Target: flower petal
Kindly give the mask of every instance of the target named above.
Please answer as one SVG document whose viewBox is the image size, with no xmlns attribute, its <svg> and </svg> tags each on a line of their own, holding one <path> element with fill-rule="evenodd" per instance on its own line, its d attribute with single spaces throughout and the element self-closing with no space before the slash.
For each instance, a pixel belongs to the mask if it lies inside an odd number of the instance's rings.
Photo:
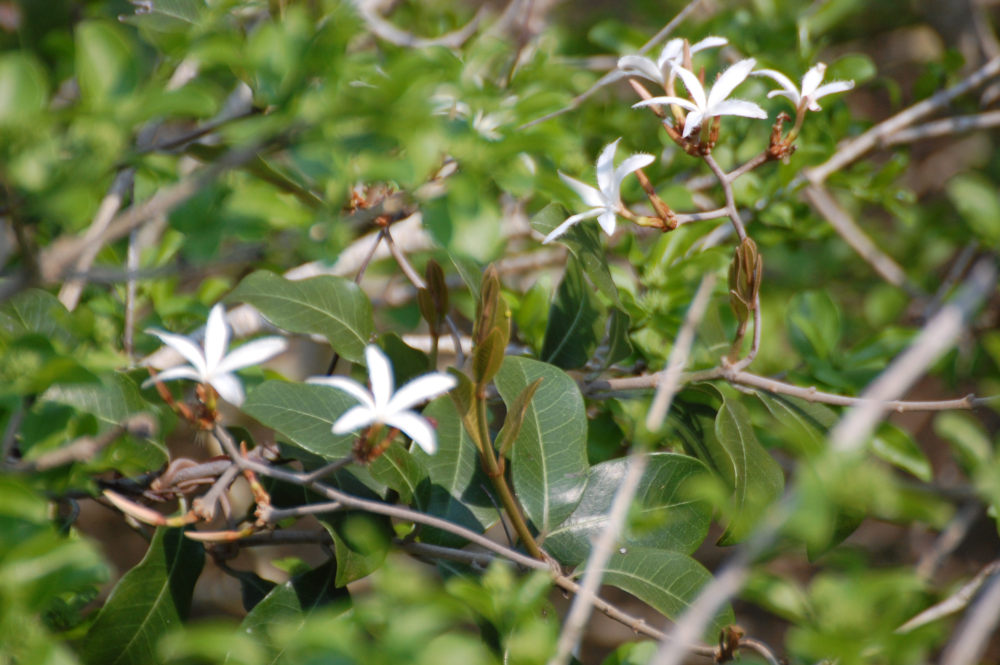
<svg viewBox="0 0 1000 665">
<path fill-rule="evenodd" d="M 551 232 L 543 239 L 542 243 L 547 244 L 566 233 L 571 226 L 585 219 L 589 219 L 605 213 L 605 209 L 601 207 L 599 208 L 594 208 L 583 213 L 577 214 L 570 217 Z"/>
<path fill-rule="evenodd" d="M 368 344 L 365 349 L 365 355 L 371 386 L 371 392 L 374 398 L 375 410 L 382 413 L 391 398 L 394 388 L 393 371 L 389 360 L 379 347 L 373 344 Z"/>
<path fill-rule="evenodd" d="M 218 392 L 220 396 L 228 402 L 236 406 L 241 406 L 245 398 L 245 395 L 241 384 L 239 380 L 234 374 L 228 373 L 213 375 L 208 383 Z"/>
<path fill-rule="evenodd" d="M 672 67 L 681 64 L 681 60 L 683 56 L 683 44 L 684 40 L 680 38 L 675 38 L 666 42 L 658 58 L 656 63 L 661 75 L 665 74 L 668 67 Z"/>
<path fill-rule="evenodd" d="M 748 58 L 738 62 L 726 69 L 713 85 L 708 97 L 707 105 L 709 110 L 726 100 L 736 87 L 745 81 L 756 64 L 756 59 Z"/>
<path fill-rule="evenodd" d="M 726 100 L 715 106 L 712 116 L 733 115 L 763 119 L 768 117 L 765 110 L 755 103 L 743 100 Z"/>
<path fill-rule="evenodd" d="M 598 217 L 598 221 L 601 227 L 607 235 L 612 236 L 616 229 L 616 214 L 612 211 L 605 211 Z"/>
<path fill-rule="evenodd" d="M 205 362 L 209 375 L 214 372 L 223 358 L 229 342 L 229 329 L 225 319 L 225 309 L 221 303 L 217 303 L 210 311 L 206 328 L 204 344 L 205 348 Z"/>
<path fill-rule="evenodd" d="M 215 372 L 227 373 L 250 366 L 259 364 L 285 351 L 288 345 L 284 338 L 275 336 L 252 341 L 239 347 L 224 357 L 215 368 Z"/>
<path fill-rule="evenodd" d="M 368 409 L 374 410 L 375 406 L 374 399 L 370 391 L 353 379 L 341 376 L 315 376 L 307 379 L 307 383 L 317 385 L 323 385 L 335 388 L 347 393 L 354 397 Z"/>
<path fill-rule="evenodd" d="M 609 194 L 613 188 L 614 164 L 614 156 L 621 138 L 620 137 L 604 147 L 596 162 L 596 171 L 598 187 L 605 200 L 605 205 L 607 205 Z"/>
<path fill-rule="evenodd" d="M 154 377 L 149 377 L 142 383 L 141 387 L 145 388 L 151 385 L 155 382 L 164 382 L 182 379 L 188 379 L 200 382 L 203 380 L 201 375 L 193 368 L 187 365 L 172 367 L 159 373 Z"/>
<path fill-rule="evenodd" d="M 387 425 L 397 428 L 408 436 L 428 454 L 435 454 L 437 447 L 436 436 L 433 428 L 425 418 L 411 411 L 404 411 L 390 415 L 386 420 Z"/>
<path fill-rule="evenodd" d="M 845 92 L 854 88 L 854 81 L 832 81 L 817 88 L 811 96 L 812 99 L 815 100 L 827 95 Z"/>
<path fill-rule="evenodd" d="M 663 84 L 661 71 L 651 59 L 637 55 L 627 55 L 621 57 L 618 61 L 617 68 L 627 75 L 638 76 Z"/>
<path fill-rule="evenodd" d="M 705 115 L 702 111 L 698 110 L 692 111 L 685 118 L 684 130 L 682 136 L 683 138 L 687 138 L 695 129 L 701 125 L 704 119 Z"/>
<path fill-rule="evenodd" d="M 202 349 L 189 338 L 184 336 L 157 330 L 150 329 L 145 332 L 158 337 L 163 343 L 172 348 L 183 356 L 192 365 L 202 378 L 208 374 L 204 355 Z"/>
<path fill-rule="evenodd" d="M 692 54 L 705 49 L 723 46 L 728 43 L 727 39 L 719 36 L 709 36 L 690 46 L 690 50 Z"/>
<path fill-rule="evenodd" d="M 604 197 L 597 189 L 559 171 L 560 178 L 577 193 L 577 194 L 588 206 L 597 207 L 605 205 Z"/>
<path fill-rule="evenodd" d="M 708 103 L 704 88 L 697 76 L 692 72 L 681 66 L 679 66 L 674 69 L 681 78 L 693 101 L 697 109 L 705 109 Z"/>
<path fill-rule="evenodd" d="M 812 96 L 819 86 L 825 76 L 826 66 L 824 63 L 818 63 L 808 70 L 804 76 L 802 81 L 801 94 L 803 98 Z"/>
<path fill-rule="evenodd" d="M 365 406 L 359 405 L 348 410 L 335 421 L 332 427 L 332 433 L 339 435 L 358 430 L 371 424 L 376 422 L 376 417 L 374 412 Z"/>
<path fill-rule="evenodd" d="M 443 394 L 455 387 L 457 380 L 451 375 L 441 372 L 433 372 L 418 377 L 408 382 L 393 395 L 385 411 L 390 414 L 408 409 L 415 405 Z"/>
<path fill-rule="evenodd" d="M 690 111 L 695 111 L 699 109 L 697 105 L 686 99 L 673 96 L 662 96 L 655 97 L 633 104 L 632 108 L 638 108 L 653 105 L 677 105 Z"/>
<path fill-rule="evenodd" d="M 765 76 L 771 78 L 781 86 L 786 94 L 791 93 L 790 97 L 796 104 L 799 97 L 799 93 L 798 89 L 792 81 L 785 75 L 777 70 L 767 69 L 760 69 L 751 73 L 756 76 Z M 778 93 L 782 91 L 774 91 L 767 96 L 770 96 Z"/>
<path fill-rule="evenodd" d="M 644 153 L 637 153 L 627 158 L 615 169 L 614 178 L 616 193 L 620 190 L 621 183 L 627 175 L 654 162 L 656 158 L 652 155 Z"/>
</svg>

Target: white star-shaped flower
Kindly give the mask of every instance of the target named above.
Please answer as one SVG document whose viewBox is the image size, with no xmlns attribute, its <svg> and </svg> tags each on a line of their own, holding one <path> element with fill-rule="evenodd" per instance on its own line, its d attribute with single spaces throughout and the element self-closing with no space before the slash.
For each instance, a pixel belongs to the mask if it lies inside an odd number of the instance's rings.
<svg viewBox="0 0 1000 665">
<path fill-rule="evenodd" d="M 678 38 L 667 41 L 658 58 L 655 62 L 651 59 L 641 55 L 630 55 L 622 56 L 618 62 L 618 68 L 627 75 L 639 76 L 654 81 L 665 87 L 672 69 L 682 65 L 684 52 L 684 39 Z M 722 46 L 728 43 L 726 39 L 721 37 L 710 36 L 690 46 L 690 51 L 692 55 L 704 49 Z"/>
<path fill-rule="evenodd" d="M 614 233 L 616 226 L 616 215 L 622 213 L 623 207 L 620 198 L 621 183 L 628 174 L 653 162 L 654 156 L 647 154 L 636 154 L 629 157 L 616 168 L 614 166 L 614 157 L 620 138 L 605 146 L 596 162 L 596 172 L 598 185 L 596 189 L 576 179 L 559 172 L 561 179 L 576 192 L 590 208 L 585 212 L 571 216 L 545 237 L 542 244 L 546 244 L 562 235 L 573 225 L 582 220 L 596 217 L 603 230 L 610 236 Z"/>
<path fill-rule="evenodd" d="M 820 86 L 825 74 L 826 64 L 818 63 L 803 76 L 801 90 L 785 75 L 775 70 L 765 69 L 753 72 L 754 75 L 768 76 L 782 86 L 783 90 L 774 90 L 768 93 L 768 97 L 783 96 L 791 100 L 800 113 L 804 107 L 812 111 L 818 111 L 822 109 L 815 101 L 827 95 L 848 91 L 854 87 L 854 81 L 833 81 Z"/>
<path fill-rule="evenodd" d="M 192 338 L 150 328 L 145 332 L 156 336 L 165 344 L 181 354 L 191 365 L 168 368 L 141 384 L 144 388 L 156 381 L 162 382 L 180 379 L 189 379 L 211 385 L 223 399 L 237 406 L 241 405 L 245 397 L 241 383 L 233 371 L 261 363 L 284 351 L 287 347 L 287 341 L 280 337 L 272 337 L 251 341 L 226 355 L 229 339 L 229 329 L 225 319 L 224 307 L 217 303 L 210 312 L 206 326 L 203 350 Z"/>
<path fill-rule="evenodd" d="M 350 378 L 339 376 L 325 376 L 308 378 L 309 383 L 329 386 L 344 391 L 357 399 L 360 404 L 346 411 L 333 423 L 332 432 L 339 435 L 360 429 L 375 423 L 383 424 L 402 431 L 429 454 L 433 454 L 437 447 L 435 432 L 428 420 L 411 409 L 415 405 L 443 394 L 452 389 L 457 383 L 455 378 L 443 372 L 432 372 L 413 379 L 394 393 L 393 370 L 388 359 L 376 345 L 368 345 L 365 349 L 365 357 L 368 368 L 371 390 Z"/>
<path fill-rule="evenodd" d="M 656 97 L 634 104 L 633 108 L 657 104 L 661 105 L 670 104 L 676 105 L 688 110 L 684 125 L 683 137 L 687 137 L 707 120 L 713 117 L 729 115 L 766 119 L 768 114 L 758 104 L 748 101 L 728 98 L 735 88 L 747 78 L 756 63 L 752 57 L 734 64 L 721 74 L 707 94 L 697 76 L 692 72 L 678 65 L 675 70 L 681 78 L 691 97 L 691 100 L 673 96 Z"/>
</svg>

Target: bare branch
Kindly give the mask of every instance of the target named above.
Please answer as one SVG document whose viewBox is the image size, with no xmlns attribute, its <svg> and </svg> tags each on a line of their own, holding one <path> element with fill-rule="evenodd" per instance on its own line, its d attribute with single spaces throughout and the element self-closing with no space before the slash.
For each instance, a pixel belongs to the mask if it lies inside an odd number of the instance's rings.
<svg viewBox="0 0 1000 665">
<path fill-rule="evenodd" d="M 930 122 L 896 132 L 882 138 L 879 145 L 886 147 L 904 143 L 910 143 L 926 139 L 980 130 L 1000 126 L 1000 111 L 990 111 L 977 114 L 953 117 Z"/>
</svg>

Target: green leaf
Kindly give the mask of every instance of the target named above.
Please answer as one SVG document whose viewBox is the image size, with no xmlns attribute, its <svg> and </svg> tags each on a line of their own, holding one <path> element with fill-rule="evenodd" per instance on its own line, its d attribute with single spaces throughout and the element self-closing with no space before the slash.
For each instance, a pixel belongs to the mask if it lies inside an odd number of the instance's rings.
<svg viewBox="0 0 1000 665">
<path fill-rule="evenodd" d="M 734 511 L 726 531 L 720 539 L 718 544 L 729 545 L 738 542 L 747 536 L 768 504 L 781 495 L 784 484 L 784 477 L 780 467 L 756 439 L 747 409 L 740 403 L 725 399 L 715 419 L 714 436 L 707 436 L 705 441 L 710 459 L 706 460 L 719 474 L 733 490 Z"/>
<path fill-rule="evenodd" d="M 167 632 L 179 628 L 188 615 L 194 586 L 204 565 L 204 551 L 201 544 L 185 537 L 182 530 L 159 528 L 156 533 L 143 560 L 121 578 L 97 616 L 84 640 L 81 652 L 84 663 L 96 665 L 146 665 L 155 661 L 156 641 Z"/>
<path fill-rule="evenodd" d="M 616 307 L 611 309 L 608 321 L 608 350 L 605 362 L 608 367 L 626 358 L 631 355 L 633 351 L 629 335 L 631 320 L 628 314 L 623 310 Z"/>
<path fill-rule="evenodd" d="M 911 474 L 924 482 L 930 482 L 932 478 L 932 471 L 930 463 L 920 448 L 910 435 L 900 428 L 889 423 L 883 423 L 871 443 L 874 454 L 883 460 Z"/>
<path fill-rule="evenodd" d="M 242 408 L 245 413 L 278 432 L 294 444 L 308 451 L 330 460 L 340 459 L 351 453 L 354 434 L 336 435 L 332 434 L 332 425 L 347 409 L 356 405 L 356 400 L 345 392 L 326 386 L 307 384 L 296 384 L 280 381 L 266 381 L 250 392 Z"/>
<path fill-rule="evenodd" d="M 629 547 L 612 555 L 604 571 L 603 582 L 617 587 L 635 596 L 669 618 L 675 620 L 685 612 L 701 590 L 712 578 L 711 574 L 699 563 L 685 554 L 642 547 Z M 733 610 L 727 605 L 713 620 L 705 632 L 705 640 L 712 642 L 716 640 L 723 627 L 734 622 Z"/>
<path fill-rule="evenodd" d="M 273 657 L 269 663 L 280 663 L 289 662 L 269 643 L 268 626 L 277 623 L 287 624 L 297 619 L 304 623 L 309 614 L 315 609 L 349 599 L 347 591 L 336 586 L 337 563 L 335 559 L 330 559 L 325 563 L 307 572 L 295 576 L 288 581 L 276 587 L 248 613 L 240 625 L 241 632 L 253 635 L 268 645 Z"/>
<path fill-rule="evenodd" d="M 197 22 L 205 5 L 204 0 L 148 0 L 141 11 L 137 8 L 135 14 L 120 16 L 122 22 L 160 32 L 182 32 L 190 30 Z"/>
<path fill-rule="evenodd" d="M 287 280 L 269 271 L 257 271 L 243 279 L 226 300 L 247 302 L 255 307 L 275 325 L 291 332 L 323 335 L 335 351 L 352 362 L 362 362 L 364 348 L 372 335 L 374 327 L 371 303 L 358 286 L 349 280 L 332 276 L 321 276 L 299 281 Z"/>
<path fill-rule="evenodd" d="M 496 386 L 505 403 L 511 407 L 524 389 L 539 378 L 543 380 L 527 410 L 521 430 L 512 447 L 512 473 L 514 488 L 528 516 L 543 538 L 572 513 L 581 498 L 585 486 L 588 467 L 586 456 L 587 422 L 582 397 L 575 381 L 558 368 L 538 361 L 516 357 L 507 357 L 495 379 Z"/>
<path fill-rule="evenodd" d="M 38 118 L 36 114 L 43 112 L 48 102 L 48 85 L 45 70 L 35 57 L 26 52 L 10 52 L 0 56 L 0 126 Z"/>
<path fill-rule="evenodd" d="M 117 425 L 122 423 L 131 416 L 150 408 L 150 404 L 143 399 L 136 384 L 128 377 L 119 373 L 107 373 L 102 376 L 103 382 L 99 384 L 69 384 L 53 386 L 42 395 L 41 400 L 66 404 L 84 412 L 92 414 L 100 421 L 106 424 Z"/>
<path fill-rule="evenodd" d="M 934 430 L 936 434 L 950 443 L 964 469 L 972 475 L 981 468 L 990 465 L 993 458 L 993 446 L 990 441 L 980 422 L 970 414 L 955 412 L 946 412 L 937 415 L 934 421 Z"/>
<path fill-rule="evenodd" d="M 54 295 L 38 289 L 30 289 L 14 296 L 0 307 L 0 334 L 10 340 L 27 334 L 39 334 L 56 343 L 70 345 L 74 344 L 74 337 L 70 332 L 70 314 Z"/>
<path fill-rule="evenodd" d="M 422 483 L 426 481 L 427 473 L 420 461 L 397 441 L 391 444 L 385 452 L 374 460 L 369 466 L 372 477 L 394 490 L 398 493 L 402 502 L 408 504 L 414 504 L 418 510 L 424 510 L 418 491 Z"/>
<path fill-rule="evenodd" d="M 801 452 L 810 455 L 819 453 L 825 448 L 826 434 L 836 421 L 836 415 L 833 410 L 823 405 L 809 402 L 800 398 L 757 390 L 753 392 L 778 422 L 783 431 L 783 441 L 788 442 Z"/>
<path fill-rule="evenodd" d="M 614 305 L 621 306 L 617 287 L 614 282 L 609 269 L 596 225 L 579 225 L 572 226 L 564 235 L 559 237 L 558 241 L 566 245 L 582 267 L 587 276 L 602 294 L 609 298 Z M 561 206 L 557 204 L 550 204 L 544 208 L 531 219 L 531 224 L 534 229 L 545 235 L 549 233 L 564 221 L 566 217 Z"/>
<path fill-rule="evenodd" d="M 482 470 L 475 444 L 469 436 L 450 397 L 444 396 L 434 400 L 422 414 L 436 422 L 438 449 L 435 455 L 429 455 L 421 449 L 415 448 L 411 454 L 426 468 L 429 481 L 422 503 L 426 512 L 481 533 L 498 519 L 497 509 L 484 488 L 490 487 L 490 481 Z M 421 532 L 421 541 L 445 545 L 460 546 L 465 543 L 461 538 L 425 526 Z"/>
<path fill-rule="evenodd" d="M 828 294 L 824 291 L 808 291 L 795 294 L 791 299 L 786 315 L 789 337 L 798 352 L 807 357 L 811 356 L 823 359 L 828 358 L 840 339 L 841 331 L 841 317 L 839 309 Z"/>
<path fill-rule="evenodd" d="M 132 92 L 138 84 L 140 77 L 140 58 L 136 48 L 123 29 L 112 23 L 94 20 L 80 23 L 76 29 L 76 72 L 82 98 L 93 104 L 102 105 Z"/>
<path fill-rule="evenodd" d="M 570 260 L 549 311 L 549 317 L 540 358 L 546 362 L 568 369 L 581 367 L 591 359 L 603 333 L 604 323 L 601 309 L 595 295 L 583 277 L 578 261 Z"/>
<path fill-rule="evenodd" d="M 985 244 L 994 246 L 1000 242 L 1000 201 L 995 182 L 977 173 L 963 173 L 949 180 L 946 188 L 949 198 L 964 220 Z"/>
<path fill-rule="evenodd" d="M 340 589 L 352 582 L 367 576 L 382 566 L 391 545 L 393 536 L 392 523 L 387 517 L 368 513 L 350 511 L 331 515 L 319 520 L 333 538 L 336 564 L 335 585 Z"/>
<path fill-rule="evenodd" d="M 690 554 L 702 543 L 708 531 L 712 510 L 707 503 L 693 499 L 684 489 L 685 484 L 707 472 L 705 465 L 693 457 L 671 453 L 655 453 L 650 455 L 631 510 L 629 527 L 619 537 L 619 544 L 625 547 L 648 547 Z M 619 458 L 593 466 L 590 470 L 585 491 L 574 512 L 545 539 L 545 548 L 563 564 L 574 565 L 586 560 L 595 538 L 605 527 L 614 497 L 627 471 L 631 458 Z"/>
</svg>

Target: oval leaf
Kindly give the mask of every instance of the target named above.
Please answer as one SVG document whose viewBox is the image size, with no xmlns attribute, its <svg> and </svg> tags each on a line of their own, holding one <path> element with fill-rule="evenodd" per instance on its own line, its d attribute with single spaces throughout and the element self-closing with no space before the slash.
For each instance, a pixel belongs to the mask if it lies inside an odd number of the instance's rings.
<svg viewBox="0 0 1000 665">
<path fill-rule="evenodd" d="M 163 634 L 180 627 L 189 612 L 193 589 L 204 565 L 204 551 L 201 545 L 183 535 L 183 530 L 159 528 L 156 532 L 148 550 L 142 561 L 122 577 L 99 612 L 84 641 L 82 651 L 84 663 L 98 665 L 145 665 L 157 661 L 155 649 L 157 641 Z"/>
<path fill-rule="evenodd" d="M 288 280 L 268 271 L 258 271 L 244 278 L 226 300 L 250 303 L 275 325 L 291 332 L 323 335 L 335 351 L 352 362 L 362 362 L 364 348 L 372 334 L 374 327 L 371 303 L 358 286 L 349 280 L 332 276 L 321 276 L 299 281 Z"/>
<path fill-rule="evenodd" d="M 540 358 L 547 362 L 568 369 L 584 366 L 592 356 L 603 334 L 604 322 L 600 306 L 593 291 L 586 282 L 577 260 L 570 260 L 551 306 Z"/>
<path fill-rule="evenodd" d="M 642 546 L 691 554 L 702 542 L 708 531 L 712 510 L 707 503 L 691 499 L 683 487 L 689 480 L 707 472 L 705 465 L 693 457 L 671 453 L 651 454 L 630 514 L 630 527 L 619 537 L 619 543 L 627 548 Z M 573 566 L 587 559 L 594 539 L 605 527 L 614 497 L 628 469 L 630 458 L 619 458 L 591 467 L 584 493 L 576 509 L 568 519 L 551 532 L 545 541 L 546 548 L 562 563 Z"/>
<path fill-rule="evenodd" d="M 525 388 L 538 379 L 542 381 L 525 413 L 521 429 L 512 446 L 512 475 L 515 490 L 528 516 L 543 537 L 567 518 L 579 502 L 586 484 L 588 465 L 586 454 L 587 422 L 582 397 L 576 384 L 567 374 L 552 365 L 520 357 L 507 357 L 494 382 L 508 407 L 512 406 Z"/>
<path fill-rule="evenodd" d="M 328 386 L 289 383 L 280 381 L 266 381 L 250 393 L 242 408 L 244 412 L 283 435 L 292 443 L 329 460 L 342 458 L 351 452 L 354 434 L 334 435 L 331 426 L 346 410 L 356 404 L 356 400 L 342 391 Z"/>
<path fill-rule="evenodd" d="M 641 547 L 630 547 L 613 554 L 604 570 L 603 582 L 624 590 L 640 599 L 670 619 L 675 620 L 686 611 L 701 590 L 712 578 L 711 574 L 699 563 L 685 554 Z M 710 642 L 715 641 L 723 628 L 734 621 L 733 610 L 727 605 L 716 617 L 706 630 L 705 639 Z"/>
</svg>

